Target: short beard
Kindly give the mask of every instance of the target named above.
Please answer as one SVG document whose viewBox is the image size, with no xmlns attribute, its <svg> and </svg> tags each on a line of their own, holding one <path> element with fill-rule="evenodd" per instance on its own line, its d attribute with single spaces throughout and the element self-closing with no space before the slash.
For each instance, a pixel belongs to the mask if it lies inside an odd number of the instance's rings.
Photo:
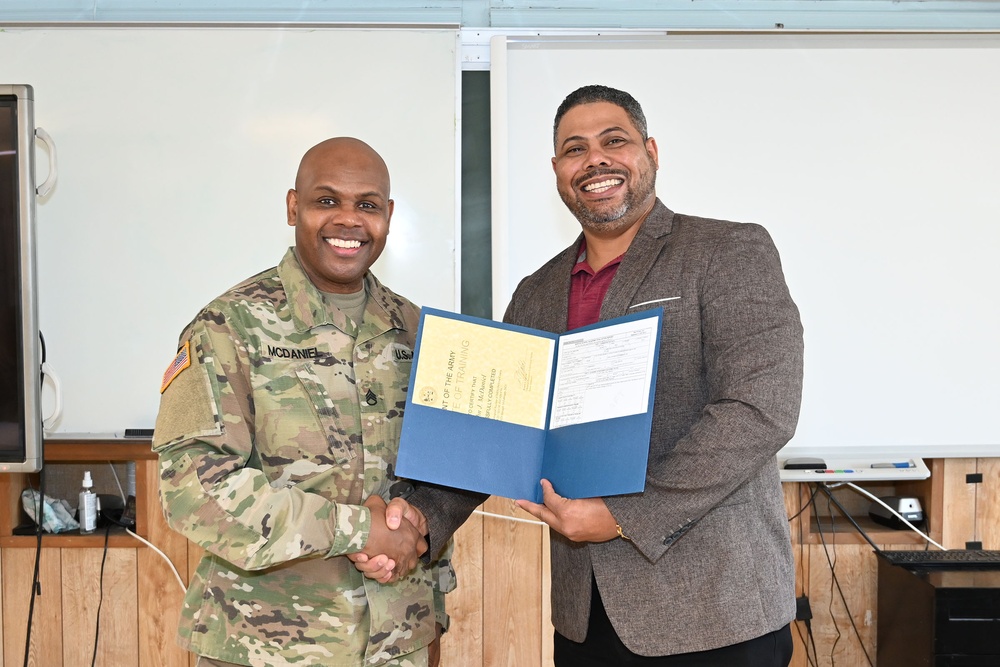
<svg viewBox="0 0 1000 667">
<path fill-rule="evenodd" d="M 613 208 L 604 208 L 592 209 L 579 197 L 575 190 L 559 193 L 564 203 L 584 229 L 603 232 L 614 232 L 628 227 L 635 222 L 628 218 L 628 213 L 634 210 L 655 193 L 656 164 L 650 158 L 649 169 L 643 173 L 633 187 L 628 188 L 620 205 Z M 585 178 L 589 179 L 596 175 L 621 175 L 616 170 L 598 170 L 589 174 Z"/>
</svg>

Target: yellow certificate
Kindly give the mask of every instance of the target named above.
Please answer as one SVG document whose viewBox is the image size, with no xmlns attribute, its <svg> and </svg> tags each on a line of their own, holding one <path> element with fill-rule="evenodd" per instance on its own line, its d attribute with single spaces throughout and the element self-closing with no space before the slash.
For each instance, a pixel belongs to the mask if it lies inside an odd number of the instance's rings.
<svg viewBox="0 0 1000 667">
<path fill-rule="evenodd" d="M 425 314 L 421 326 L 420 345 L 411 400 L 416 404 L 542 429 L 545 425 L 555 343 L 553 339 L 489 325 Z"/>
</svg>

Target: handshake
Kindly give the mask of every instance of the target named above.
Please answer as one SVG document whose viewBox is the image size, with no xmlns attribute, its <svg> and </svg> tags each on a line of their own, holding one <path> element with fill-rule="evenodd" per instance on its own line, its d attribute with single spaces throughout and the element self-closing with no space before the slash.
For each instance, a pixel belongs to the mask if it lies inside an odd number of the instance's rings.
<svg viewBox="0 0 1000 667">
<path fill-rule="evenodd" d="M 428 528 L 426 519 L 422 512 L 401 497 L 393 497 L 388 505 L 380 496 L 372 496 L 363 504 L 371 510 L 371 527 L 368 541 L 362 551 L 348 556 L 366 577 L 385 583 L 403 577 L 416 566 L 417 559 L 428 550 L 427 536 Z M 571 541 L 579 543 L 600 543 L 616 539 L 629 540 L 601 497 L 572 499 L 563 497 L 556 492 L 548 479 L 542 479 L 543 505 L 520 499 L 515 504 Z"/>
<path fill-rule="evenodd" d="M 418 560 L 429 549 L 426 537 L 428 531 L 426 519 L 419 510 L 400 497 L 393 498 L 388 505 L 379 495 L 373 495 L 362 504 L 370 509 L 371 523 L 368 541 L 362 551 L 347 556 L 367 578 L 386 583 L 399 579 L 415 568 Z"/>
</svg>

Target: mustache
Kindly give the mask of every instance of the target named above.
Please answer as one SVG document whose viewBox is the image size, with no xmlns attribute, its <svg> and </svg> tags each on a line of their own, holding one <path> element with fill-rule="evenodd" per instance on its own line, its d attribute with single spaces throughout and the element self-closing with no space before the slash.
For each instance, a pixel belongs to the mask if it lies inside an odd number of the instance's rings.
<svg viewBox="0 0 1000 667">
<path fill-rule="evenodd" d="M 574 181 L 574 187 L 581 187 L 583 183 L 594 178 L 602 176 L 616 176 L 625 180 L 628 175 L 624 170 L 620 170 L 608 168 L 596 168 L 587 172 Z"/>
</svg>

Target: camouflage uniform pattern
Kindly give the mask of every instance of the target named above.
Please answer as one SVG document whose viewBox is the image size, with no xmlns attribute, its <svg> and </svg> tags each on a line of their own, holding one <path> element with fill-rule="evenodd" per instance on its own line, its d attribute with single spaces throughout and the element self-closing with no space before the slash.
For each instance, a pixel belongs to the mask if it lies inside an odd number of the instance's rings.
<svg viewBox="0 0 1000 667">
<path fill-rule="evenodd" d="M 361 503 L 373 493 L 389 499 L 419 315 L 417 307 L 383 286 L 370 272 L 365 277 L 368 299 L 360 325 L 328 303 L 308 279 L 291 248 L 278 266 L 237 285 L 201 311 L 181 335 L 181 345 L 190 340 L 190 367 L 177 374 L 163 392 L 152 443 L 160 461 L 160 495 L 168 525 L 207 550 L 185 596 L 178 641 L 194 653 L 237 664 L 257 666 L 356 665 L 422 667 L 438 621 L 443 621 L 443 593 L 455 586 L 448 558 L 432 567 L 422 564 L 400 582 L 386 585 L 364 578 L 344 555 L 361 550 L 367 542 L 371 516 Z"/>
</svg>

